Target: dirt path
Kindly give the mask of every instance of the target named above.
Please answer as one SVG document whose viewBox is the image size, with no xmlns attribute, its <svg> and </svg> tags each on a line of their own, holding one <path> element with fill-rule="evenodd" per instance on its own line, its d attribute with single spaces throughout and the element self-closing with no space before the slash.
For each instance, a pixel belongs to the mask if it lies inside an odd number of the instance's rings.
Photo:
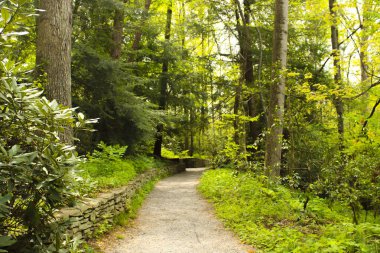
<svg viewBox="0 0 380 253">
<path fill-rule="evenodd" d="M 196 186 L 203 169 L 188 169 L 188 171 L 168 178 L 159 182 L 146 200 L 133 227 L 127 229 L 123 235 L 124 239 L 119 241 L 117 246 L 112 245 L 112 249 L 106 250 L 106 253 L 214 253 L 237 253 L 252 252 L 249 247 L 241 244 L 238 239 L 229 232 L 224 229 L 222 224 L 214 216 L 212 210 L 211 205 L 201 198 L 197 192 Z"/>
</svg>

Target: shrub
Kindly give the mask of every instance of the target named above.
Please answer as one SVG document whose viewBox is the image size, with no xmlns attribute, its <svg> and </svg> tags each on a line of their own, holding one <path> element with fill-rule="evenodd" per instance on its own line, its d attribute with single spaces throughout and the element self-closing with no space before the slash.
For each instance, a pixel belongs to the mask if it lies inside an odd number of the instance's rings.
<svg viewBox="0 0 380 253">
<path fill-rule="evenodd" d="M 123 157 L 127 149 L 127 146 L 121 146 L 117 145 L 109 146 L 102 142 L 98 144 L 98 149 L 94 151 L 91 155 L 88 155 L 88 160 L 80 165 L 79 168 L 81 172 L 81 175 L 86 183 L 78 189 L 82 195 L 91 195 L 105 189 L 120 187 L 125 185 L 132 180 L 139 174 L 151 168 L 163 166 L 159 162 L 150 157 L 145 156 Z"/>
<path fill-rule="evenodd" d="M 0 87 L 0 151 L 0 197 L 0 224 L 0 252 L 10 245 L 10 239 L 16 242 L 12 247 L 12 251 L 21 252 L 43 252 L 47 249 L 43 246 L 45 241 L 53 240 L 58 232 L 51 233 L 50 224 L 54 210 L 58 207 L 68 202 L 73 195 L 72 186 L 77 179 L 74 169 L 79 160 L 75 153 L 75 148 L 62 142 L 59 136 L 64 133 L 66 128 L 75 127 L 83 127 L 87 122 L 82 114 L 75 115 L 74 110 L 61 107 L 56 101 L 50 101 L 41 96 L 43 91 L 34 88 L 28 84 L 18 84 L 15 78 L 1 80 Z"/>
</svg>

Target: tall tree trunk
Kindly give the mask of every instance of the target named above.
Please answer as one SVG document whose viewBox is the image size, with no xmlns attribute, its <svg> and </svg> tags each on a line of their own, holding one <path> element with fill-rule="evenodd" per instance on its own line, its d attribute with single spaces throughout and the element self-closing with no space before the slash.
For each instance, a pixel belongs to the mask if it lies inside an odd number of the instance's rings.
<svg viewBox="0 0 380 253">
<path fill-rule="evenodd" d="M 190 143 L 189 156 L 193 156 L 194 154 L 195 147 L 194 146 L 194 141 L 195 133 L 194 128 L 195 116 L 195 112 L 193 107 L 191 107 L 190 112 Z"/>
<path fill-rule="evenodd" d="M 71 92 L 71 50 L 72 42 L 71 38 L 72 34 L 72 7 L 71 0 L 36 0 L 36 7 L 43 10 L 37 18 L 36 58 L 36 63 L 37 67 L 36 72 L 39 77 L 46 72 L 47 82 L 45 90 L 48 99 L 55 99 L 59 103 L 68 107 L 72 107 Z M 72 143 L 72 132 L 69 128 L 62 137 L 64 142 Z"/>
<path fill-rule="evenodd" d="M 132 45 L 132 49 L 135 51 L 139 49 L 142 36 L 142 27 L 147 19 L 148 17 L 149 10 L 151 5 L 151 0 L 145 0 L 144 9 L 142 17 L 141 24 L 137 29 L 134 36 L 134 40 Z M 131 61 L 134 59 L 130 59 Z"/>
<path fill-rule="evenodd" d="M 246 86 L 252 90 L 255 90 L 249 95 L 248 102 L 248 116 L 252 118 L 259 116 L 263 113 L 263 108 L 261 98 L 254 80 L 253 55 L 252 46 L 253 42 L 251 26 L 251 6 L 252 0 L 244 0 L 243 4 L 244 8 L 244 18 L 245 22 L 243 24 L 244 26 L 241 45 L 242 51 L 241 53 L 243 58 L 243 74 Z M 256 121 L 249 121 L 249 132 L 248 137 L 252 144 L 258 138 L 261 133 L 263 129 L 263 124 L 262 126 L 263 119 Z"/>
<path fill-rule="evenodd" d="M 234 116 L 234 141 L 238 146 L 240 143 L 240 122 L 239 111 L 241 103 L 242 84 L 241 80 L 237 86 L 236 85 L 235 92 L 235 97 L 233 110 Z"/>
<path fill-rule="evenodd" d="M 331 33 L 332 54 L 334 59 L 333 63 L 334 65 L 334 82 L 339 91 L 343 88 L 341 73 L 340 58 L 339 38 L 339 34 L 337 26 L 337 16 L 336 11 L 334 7 L 336 7 L 336 0 L 329 0 L 329 6 L 330 14 L 332 18 Z M 342 99 L 340 95 L 333 95 L 333 103 L 335 107 L 337 114 L 337 124 L 339 137 L 340 141 L 339 142 L 339 147 L 342 151 L 344 144 L 344 117 L 343 119 L 344 111 L 344 107 Z"/>
<path fill-rule="evenodd" d="M 360 53 L 361 71 L 361 81 L 364 82 L 368 79 L 368 71 L 369 69 L 367 61 L 368 59 L 366 49 L 365 49 L 368 38 L 369 37 L 363 36 L 360 43 Z M 365 30 L 364 26 L 363 29 Z"/>
<path fill-rule="evenodd" d="M 273 55 L 272 80 L 276 80 L 271 85 L 269 106 L 268 111 L 268 131 L 266 140 L 265 161 L 266 173 L 272 179 L 280 175 L 283 127 L 284 115 L 285 89 L 286 75 L 282 72 L 286 70 L 287 57 L 288 27 L 288 0 L 276 0 L 275 7 L 275 21 L 274 28 L 273 51 Z"/>
<path fill-rule="evenodd" d="M 363 34 L 360 39 L 360 53 L 361 73 L 361 81 L 364 82 L 368 79 L 368 72 L 369 68 L 368 66 L 367 47 L 368 39 L 366 23 L 365 16 L 364 14 L 368 11 L 369 8 L 372 8 L 372 2 L 368 0 L 364 0 L 363 3 L 363 7 L 362 9 L 363 13 L 363 17 L 360 21 L 361 25 L 362 34 Z M 359 14 L 359 18 L 360 20 L 360 15 Z"/>
<path fill-rule="evenodd" d="M 255 91 L 250 94 L 248 98 L 247 111 L 248 116 L 252 118 L 256 117 L 263 113 L 261 99 L 256 87 L 254 77 L 253 59 L 253 55 L 252 46 L 253 42 L 251 26 L 251 8 L 252 0 L 244 0 L 243 2 L 244 10 L 241 6 L 239 0 L 234 0 L 237 8 L 237 19 L 242 21 L 242 26 L 238 20 L 237 27 L 239 36 L 240 54 L 241 74 L 245 84 L 250 89 Z M 262 121 L 248 122 L 248 140 L 251 144 L 258 138 L 263 129 Z"/>
<path fill-rule="evenodd" d="M 186 126 L 185 125 L 184 142 L 184 150 L 189 150 L 190 145 L 189 144 L 189 133 L 190 127 L 189 129 L 190 123 L 190 117 L 188 108 L 185 105 L 184 111 Z"/>
<path fill-rule="evenodd" d="M 112 38 L 111 53 L 111 57 L 116 60 L 120 58 L 122 50 L 123 35 L 124 19 L 124 5 L 122 8 L 118 8 L 115 10 L 113 28 Z"/>
<path fill-rule="evenodd" d="M 234 120 L 233 124 L 234 128 L 234 141 L 241 149 L 240 140 L 241 140 L 240 135 L 240 112 L 242 96 L 243 85 L 243 81 L 244 77 L 241 74 L 239 82 L 235 89 L 235 95 L 233 111 L 234 116 Z M 235 0 L 235 4 L 236 28 L 238 34 L 238 38 L 240 45 L 240 63 L 241 72 L 244 73 L 244 62 L 245 60 L 243 56 L 244 52 L 244 47 L 243 42 L 244 38 L 243 36 L 246 26 L 239 0 Z M 241 21 L 244 25 L 242 27 Z"/>
<path fill-rule="evenodd" d="M 122 5 L 121 7 L 116 9 L 115 12 L 114 17 L 112 37 L 111 53 L 111 57 L 116 60 L 120 58 L 121 57 L 123 41 L 124 33 L 123 35 L 124 29 L 124 19 L 125 17 L 124 4 L 130 1 L 128 0 L 122 0 Z"/>
<path fill-rule="evenodd" d="M 160 87 L 159 110 L 165 110 L 167 105 L 167 94 L 168 78 L 169 80 L 168 73 L 169 69 L 168 48 L 170 40 L 171 34 L 172 11 L 172 0 L 167 9 L 167 15 L 165 31 L 165 41 L 166 43 L 163 56 L 162 72 L 160 80 Z M 161 157 L 162 144 L 163 140 L 163 135 L 164 125 L 160 122 L 157 127 L 156 139 L 154 147 L 154 156 Z"/>
</svg>

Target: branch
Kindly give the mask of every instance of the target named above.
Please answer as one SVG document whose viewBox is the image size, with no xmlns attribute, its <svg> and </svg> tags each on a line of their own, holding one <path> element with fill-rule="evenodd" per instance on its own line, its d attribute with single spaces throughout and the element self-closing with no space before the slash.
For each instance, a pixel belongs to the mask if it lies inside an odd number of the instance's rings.
<svg viewBox="0 0 380 253">
<path fill-rule="evenodd" d="M 362 128 L 362 130 L 364 133 L 366 129 L 364 128 L 366 128 L 368 124 L 368 120 L 373 116 L 376 110 L 376 109 L 380 103 L 380 97 L 376 102 L 372 109 L 372 110 L 369 116 L 365 121 Z"/>
<path fill-rule="evenodd" d="M 16 8 L 13 13 L 13 14 L 10 18 L 6 23 L 3 28 L 0 32 L 0 35 L 3 35 L 5 32 L 8 26 L 14 21 L 15 17 L 18 13 L 20 9 L 20 7 L 18 4 Z"/>
<path fill-rule="evenodd" d="M 239 14 L 243 23 L 244 27 L 248 26 L 247 25 L 246 21 L 244 17 L 243 11 L 240 4 L 239 0 L 236 0 L 234 1 L 237 7 L 238 11 Z"/>
<path fill-rule="evenodd" d="M 360 25 L 356 29 L 352 31 L 352 33 L 347 36 L 346 37 L 344 40 L 339 43 L 338 42 L 338 47 L 339 47 L 348 40 L 352 38 L 352 36 L 356 34 L 360 29 L 364 26 Z M 320 69 L 318 70 L 318 74 L 322 72 L 324 68 L 333 55 L 333 54 L 332 52 L 322 65 Z"/>
<path fill-rule="evenodd" d="M 380 86 L 380 80 L 376 81 L 378 82 L 373 83 L 364 91 L 359 94 L 349 98 L 347 98 L 345 99 L 352 100 L 353 100 L 360 97 L 361 96 L 365 94 L 371 89 L 374 87 L 378 86 L 379 84 Z"/>
</svg>

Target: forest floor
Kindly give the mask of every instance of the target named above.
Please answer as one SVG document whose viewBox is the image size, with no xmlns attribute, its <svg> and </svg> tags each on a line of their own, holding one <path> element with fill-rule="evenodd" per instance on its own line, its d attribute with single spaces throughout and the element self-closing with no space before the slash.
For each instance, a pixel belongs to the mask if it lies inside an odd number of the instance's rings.
<svg viewBox="0 0 380 253">
<path fill-rule="evenodd" d="M 231 232 L 226 230 L 221 223 L 215 216 L 211 205 L 200 196 L 196 189 L 200 177 L 204 169 L 188 169 L 186 172 L 167 178 L 159 182 L 151 193 L 147 198 L 139 212 L 138 217 L 130 227 L 118 231 L 118 240 L 107 240 L 103 242 L 103 250 L 107 253 L 179 253 L 208 253 L 212 252 L 229 253 L 234 253 L 255 252 L 254 248 L 241 244 L 237 238 Z"/>
</svg>

